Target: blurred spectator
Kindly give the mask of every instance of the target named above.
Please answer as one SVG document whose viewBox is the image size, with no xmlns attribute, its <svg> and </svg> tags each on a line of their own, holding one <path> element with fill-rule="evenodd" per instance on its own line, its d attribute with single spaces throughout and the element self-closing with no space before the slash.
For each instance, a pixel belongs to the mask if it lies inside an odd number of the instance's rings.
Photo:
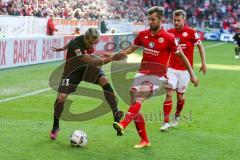
<svg viewBox="0 0 240 160">
<path fill-rule="evenodd" d="M 50 36 L 54 35 L 54 31 L 58 31 L 55 27 L 54 23 L 53 22 L 53 14 L 51 14 L 49 19 L 47 23 L 47 35 L 51 35 Z"/>
<path fill-rule="evenodd" d="M 79 36 L 80 34 L 80 29 L 81 28 L 77 27 L 74 29 L 74 33 L 71 35 Z"/>
<path fill-rule="evenodd" d="M 240 0 L 182 0 L 178 1 L 164 0 L 73 0 L 5 0 L 0 0 L 0 15 L 29 16 L 48 17 L 50 13 L 53 13 L 56 18 L 74 19 L 85 20 L 100 20 L 104 17 L 108 20 L 115 20 L 137 22 L 146 22 L 148 19 L 144 19 L 148 8 L 154 5 L 160 5 L 164 7 L 166 11 L 166 22 L 171 22 L 172 16 L 172 12 L 176 9 L 182 9 L 186 11 L 187 15 L 188 24 L 194 27 L 217 27 L 222 26 L 224 30 L 233 30 L 233 27 L 240 18 Z"/>
<path fill-rule="evenodd" d="M 101 19 L 103 20 L 100 22 L 100 29 L 101 33 L 105 33 L 109 30 L 108 29 L 106 25 L 105 19 Z"/>
</svg>

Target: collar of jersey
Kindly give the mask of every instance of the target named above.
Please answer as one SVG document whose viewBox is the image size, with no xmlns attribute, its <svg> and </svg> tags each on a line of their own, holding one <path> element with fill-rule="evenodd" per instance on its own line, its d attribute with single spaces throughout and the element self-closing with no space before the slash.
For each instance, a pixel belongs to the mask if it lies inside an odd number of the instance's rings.
<svg viewBox="0 0 240 160">
<path fill-rule="evenodd" d="M 149 33 L 152 37 L 156 36 L 160 36 L 164 31 L 163 27 L 155 34 L 157 35 L 152 35 L 151 30 L 150 28 L 148 31 Z"/>
<path fill-rule="evenodd" d="M 182 29 L 179 31 L 175 29 L 176 31 L 176 32 L 180 33 L 184 32 L 186 28 L 188 28 L 187 24 L 186 26 L 185 24 Z"/>
</svg>

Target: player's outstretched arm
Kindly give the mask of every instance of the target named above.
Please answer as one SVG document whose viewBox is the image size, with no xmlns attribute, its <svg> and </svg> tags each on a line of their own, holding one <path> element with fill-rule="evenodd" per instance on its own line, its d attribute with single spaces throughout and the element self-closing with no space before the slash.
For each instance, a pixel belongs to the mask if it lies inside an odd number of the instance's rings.
<svg viewBox="0 0 240 160">
<path fill-rule="evenodd" d="M 205 75 L 207 71 L 207 68 L 205 55 L 205 51 L 203 46 L 202 43 L 198 43 L 200 44 L 197 44 L 197 48 L 198 47 L 201 60 L 202 64 L 199 70 L 199 72 L 201 72 L 201 70 L 204 75 Z"/>
<path fill-rule="evenodd" d="M 128 55 L 132 53 L 138 49 L 139 47 L 134 45 L 130 45 L 130 46 L 126 48 L 119 52 L 121 53 L 119 54 L 123 54 Z"/>
<path fill-rule="evenodd" d="M 58 52 L 68 49 L 68 44 L 63 47 L 58 47 L 60 48 L 56 47 L 52 47 L 51 50 L 57 52 Z"/>
<path fill-rule="evenodd" d="M 112 61 L 118 61 L 126 58 L 126 55 L 124 54 L 116 54 L 105 58 L 97 59 L 94 60 L 90 55 L 84 55 L 80 56 L 81 61 L 82 61 L 89 64 L 89 65 L 93 65 L 97 67 L 97 66 L 101 66 L 106 64 Z"/>
<path fill-rule="evenodd" d="M 199 81 L 195 75 L 193 70 L 191 66 L 189 61 L 182 51 L 181 49 L 177 54 L 179 57 L 180 55 L 180 57 L 183 61 L 190 75 L 192 83 L 194 83 L 195 88 L 197 85 L 198 87 Z"/>
</svg>

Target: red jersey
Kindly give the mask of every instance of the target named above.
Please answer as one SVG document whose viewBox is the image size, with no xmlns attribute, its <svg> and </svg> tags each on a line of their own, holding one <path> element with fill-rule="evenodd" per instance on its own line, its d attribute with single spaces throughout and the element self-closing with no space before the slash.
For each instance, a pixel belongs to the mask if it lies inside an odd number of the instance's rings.
<svg viewBox="0 0 240 160">
<path fill-rule="evenodd" d="M 140 47 L 143 47 L 143 57 L 141 62 L 141 66 L 139 70 L 140 73 L 148 74 L 152 74 L 160 76 L 165 76 L 166 74 L 168 64 L 172 53 L 176 53 L 178 50 L 179 46 L 174 36 L 163 29 L 161 29 L 156 35 L 152 35 L 150 30 L 145 30 L 140 32 L 135 39 L 133 43 L 133 45 Z"/>
<path fill-rule="evenodd" d="M 197 32 L 193 29 L 187 26 L 185 26 L 179 31 L 174 28 L 168 30 L 168 32 L 173 34 L 177 40 L 182 49 L 183 52 L 189 61 L 192 67 L 193 67 L 193 61 L 194 45 L 199 43 L 201 42 Z M 186 70 L 186 68 L 183 61 L 182 62 L 181 58 L 175 55 L 173 55 L 170 60 L 169 67 L 178 70 Z"/>
<path fill-rule="evenodd" d="M 54 35 L 54 31 L 56 31 L 55 25 L 54 24 L 52 18 L 50 18 L 47 23 L 47 35 Z"/>
</svg>

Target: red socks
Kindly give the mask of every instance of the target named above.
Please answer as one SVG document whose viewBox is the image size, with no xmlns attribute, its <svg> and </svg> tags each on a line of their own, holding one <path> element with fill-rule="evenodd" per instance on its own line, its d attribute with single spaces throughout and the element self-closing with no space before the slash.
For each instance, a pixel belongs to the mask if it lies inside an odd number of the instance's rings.
<svg viewBox="0 0 240 160">
<path fill-rule="evenodd" d="M 180 116 L 180 114 L 183 108 L 185 100 L 184 99 L 180 101 L 177 101 L 177 107 L 176 111 L 175 116 Z"/>
<path fill-rule="evenodd" d="M 125 117 L 124 120 L 123 119 L 120 123 L 125 129 L 129 123 L 134 119 L 135 119 L 139 112 L 141 108 L 141 104 L 137 102 L 133 104 L 129 107 L 128 112 L 127 112 Z"/>
<path fill-rule="evenodd" d="M 141 138 L 142 141 L 146 141 L 149 142 L 146 131 L 145 126 L 145 124 L 143 116 L 140 114 L 138 114 L 135 118 L 134 120 L 136 128 L 138 133 Z"/>
<path fill-rule="evenodd" d="M 170 114 L 172 109 L 172 101 L 171 100 L 169 101 L 165 101 L 164 104 L 163 108 L 164 114 L 164 122 L 168 123 L 169 121 Z"/>
</svg>

